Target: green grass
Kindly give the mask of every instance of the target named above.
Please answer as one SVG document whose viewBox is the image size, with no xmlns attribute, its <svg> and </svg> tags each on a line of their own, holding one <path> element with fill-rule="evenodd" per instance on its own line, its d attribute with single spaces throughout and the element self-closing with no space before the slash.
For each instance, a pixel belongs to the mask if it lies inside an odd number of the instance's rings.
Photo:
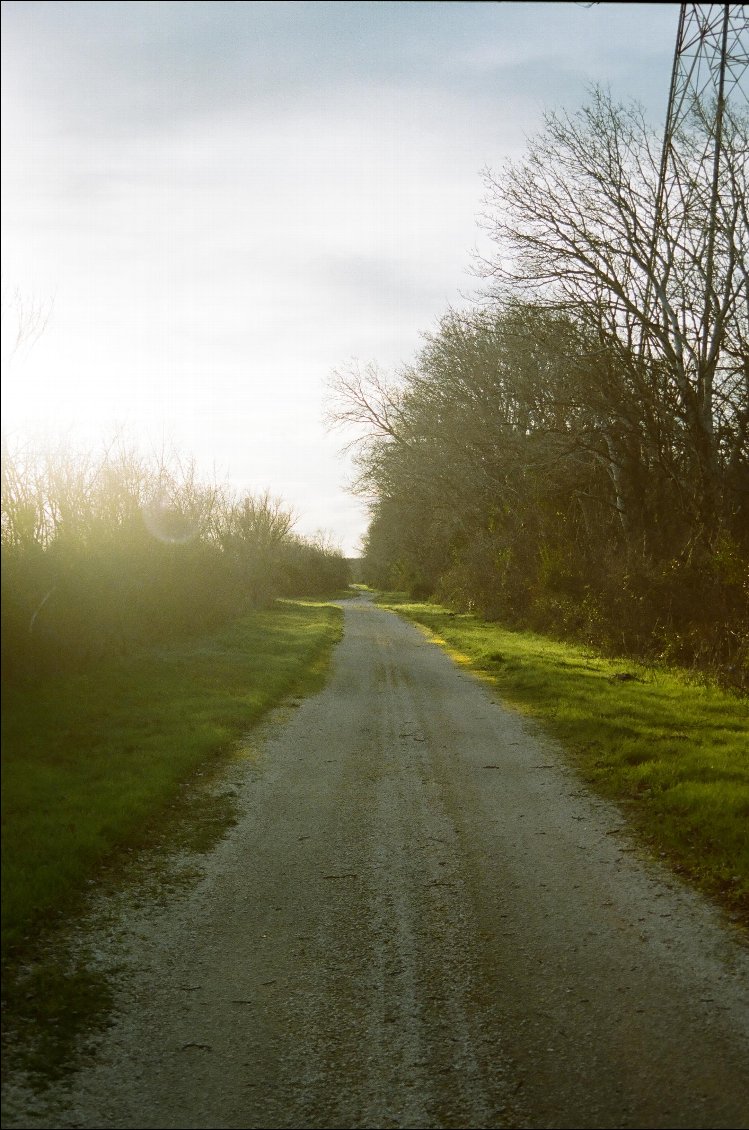
<svg viewBox="0 0 749 1130">
<path fill-rule="evenodd" d="M 3 874 L 2 924 L 4 961 L 17 961 L 34 943 L 39 931 L 73 911 L 81 894 L 107 864 L 158 835 L 174 816 L 184 784 L 235 752 L 239 737 L 285 696 L 317 687 L 330 649 L 342 632 L 340 609 L 318 602 L 279 601 L 271 610 L 251 613 L 219 632 L 102 666 L 96 671 L 47 683 L 39 689 L 8 689 L 3 701 L 2 826 Z M 204 798 L 196 838 L 210 842 L 231 820 L 230 805 Z"/>
<path fill-rule="evenodd" d="M 620 804 L 649 849 L 727 908 L 733 920 L 749 928 L 749 701 L 692 679 L 686 673 L 641 666 L 631 661 L 605 659 L 583 647 L 561 643 L 530 632 L 511 631 L 468 614 L 455 614 L 435 604 L 409 602 L 402 594 L 381 594 L 378 601 L 423 626 L 457 659 L 490 683 L 505 701 L 542 722 L 545 729 L 559 739 L 584 777 L 601 793 Z M 634 675 L 634 679 L 618 680 L 620 674 Z"/>
</svg>

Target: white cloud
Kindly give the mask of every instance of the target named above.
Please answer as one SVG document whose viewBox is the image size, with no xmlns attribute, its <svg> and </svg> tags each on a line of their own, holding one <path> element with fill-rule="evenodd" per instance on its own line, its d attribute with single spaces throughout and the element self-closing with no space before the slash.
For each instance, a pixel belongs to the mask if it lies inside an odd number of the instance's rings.
<svg viewBox="0 0 749 1130">
<path fill-rule="evenodd" d="M 468 273 L 481 194 L 480 169 L 517 153 L 559 91 L 581 93 L 594 65 L 577 29 L 589 26 L 595 58 L 609 58 L 600 30 L 608 18 L 621 32 L 619 75 L 636 74 L 655 50 L 644 29 L 627 39 L 619 4 L 592 13 L 573 5 L 255 4 L 15 4 L 4 5 L 10 63 L 5 79 L 3 276 L 43 301 L 55 294 L 54 315 L 44 336 L 5 382 L 5 426 L 19 427 L 24 417 L 100 433 L 120 422 L 151 441 L 164 435 L 205 467 L 257 488 L 268 486 L 301 512 L 304 529 L 331 528 L 350 552 L 363 527 L 362 505 L 342 492 L 350 471 L 321 425 L 322 391 L 327 373 L 353 356 L 394 366 L 409 359 L 444 308 L 476 285 Z M 636 4 L 640 21 L 663 37 L 663 90 L 667 89 L 671 46 L 662 13 Z M 568 8 L 570 31 L 556 39 L 539 30 L 537 9 L 563 29 Z"/>
</svg>

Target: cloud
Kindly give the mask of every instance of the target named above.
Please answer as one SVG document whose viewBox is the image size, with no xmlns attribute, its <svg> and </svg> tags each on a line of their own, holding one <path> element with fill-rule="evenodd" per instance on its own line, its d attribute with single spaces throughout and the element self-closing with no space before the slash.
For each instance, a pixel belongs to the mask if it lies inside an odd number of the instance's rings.
<svg viewBox="0 0 749 1130">
<path fill-rule="evenodd" d="M 31 411 L 104 428 L 107 419 L 129 420 L 143 435 L 166 433 L 187 453 L 284 495 L 322 526 L 321 506 L 347 523 L 362 522 L 361 510 L 340 499 L 347 468 L 336 461 L 336 444 L 321 430 L 322 390 L 327 374 L 354 356 L 393 368 L 412 359 L 422 332 L 476 283 L 469 273 L 482 188 L 479 170 L 522 152 L 525 136 L 538 130 L 544 106 L 580 104 L 587 81 L 615 79 L 617 95 L 666 100 L 676 6 L 607 4 L 588 10 L 573 4 L 369 3 L 15 3 L 3 3 L 4 277 L 43 299 L 56 294 L 54 317 L 11 391 L 11 420 Z"/>
<path fill-rule="evenodd" d="M 571 3 L 353 3 L 269 3 L 79 2 L 28 3 L 8 0 L 3 5 L 4 69 L 8 88 L 20 93 L 64 135 L 125 136 L 167 132 L 210 115 L 228 104 L 264 114 L 303 99 L 332 93 L 343 99 L 370 83 L 396 88 L 406 101 L 420 92 L 439 91 L 485 103 L 522 88 L 537 99 L 554 101 L 566 69 L 596 82 L 632 73 L 630 60 L 645 56 L 653 63 L 675 35 L 676 5 L 605 4 L 586 9 Z M 644 103 L 652 101 L 658 68 L 651 66 L 648 74 L 634 63 Z"/>
</svg>

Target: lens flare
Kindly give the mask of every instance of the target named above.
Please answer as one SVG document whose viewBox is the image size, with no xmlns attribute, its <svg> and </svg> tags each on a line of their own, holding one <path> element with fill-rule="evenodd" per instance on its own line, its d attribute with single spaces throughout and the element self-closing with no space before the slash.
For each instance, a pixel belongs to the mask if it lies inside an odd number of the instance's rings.
<svg viewBox="0 0 749 1130">
<path fill-rule="evenodd" d="M 198 524 L 193 516 L 186 514 L 176 507 L 168 499 L 160 498 L 142 508 L 142 514 L 144 523 L 151 536 L 165 543 L 179 545 L 185 544 L 196 538 L 198 531 Z"/>
</svg>

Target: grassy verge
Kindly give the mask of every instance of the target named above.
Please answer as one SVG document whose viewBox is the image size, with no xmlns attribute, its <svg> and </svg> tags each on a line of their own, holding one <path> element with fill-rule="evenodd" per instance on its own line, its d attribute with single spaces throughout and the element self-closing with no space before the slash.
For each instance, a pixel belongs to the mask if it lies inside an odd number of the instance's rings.
<svg viewBox="0 0 749 1130">
<path fill-rule="evenodd" d="M 638 666 L 630 661 L 606 660 L 582 647 L 560 643 L 532 633 L 512 631 L 432 604 L 411 603 L 396 594 L 381 594 L 378 601 L 427 628 L 453 656 L 490 682 L 504 700 L 544 723 L 545 728 L 562 742 L 583 775 L 598 791 L 621 805 L 649 848 L 725 907 L 734 921 L 749 926 L 749 701 L 709 686 L 694 683 L 683 673 Z"/>
<path fill-rule="evenodd" d="M 100 866 L 116 852 L 141 845 L 169 817 L 182 784 L 208 763 L 230 753 L 240 734 L 289 693 L 313 687 L 316 673 L 341 630 L 340 609 L 311 602 L 279 602 L 269 611 L 251 613 L 218 633 L 109 664 L 94 672 L 45 684 L 42 688 L 7 691 L 3 706 L 2 820 L 3 870 L 2 930 L 4 959 L 22 953 L 43 926 L 71 909 Z"/>
</svg>

